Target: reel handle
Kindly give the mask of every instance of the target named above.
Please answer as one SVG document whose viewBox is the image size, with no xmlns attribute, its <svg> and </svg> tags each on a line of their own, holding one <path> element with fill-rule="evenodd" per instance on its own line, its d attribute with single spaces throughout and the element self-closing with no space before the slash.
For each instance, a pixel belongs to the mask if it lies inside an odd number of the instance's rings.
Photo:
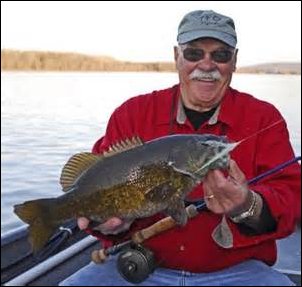
<svg viewBox="0 0 302 287">
<path fill-rule="evenodd" d="M 91 258 L 93 262 L 97 264 L 101 264 L 105 262 L 109 255 L 113 255 L 116 254 L 126 247 L 128 247 L 132 244 L 133 244 L 132 240 L 127 240 L 129 241 L 126 241 L 116 245 L 114 245 L 108 248 L 98 250 L 94 250 L 91 254 Z"/>
<path fill-rule="evenodd" d="M 132 241 L 135 243 L 140 244 L 146 240 L 162 232 L 170 229 L 176 226 L 177 225 L 173 218 L 172 219 L 171 215 L 160 220 L 152 225 L 148 227 L 138 231 L 132 235 Z M 195 217 L 198 213 L 196 206 L 192 204 L 186 207 L 186 211 L 188 218 L 192 218 Z"/>
</svg>

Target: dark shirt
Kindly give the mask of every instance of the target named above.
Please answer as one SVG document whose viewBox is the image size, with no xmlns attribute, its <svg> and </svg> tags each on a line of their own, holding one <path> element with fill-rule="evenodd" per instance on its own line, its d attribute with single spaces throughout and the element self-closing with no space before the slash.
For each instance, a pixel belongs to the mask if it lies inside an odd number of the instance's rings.
<svg viewBox="0 0 302 287">
<path fill-rule="evenodd" d="M 188 108 L 184 106 L 184 110 L 186 115 L 190 122 L 193 126 L 195 130 L 198 130 L 201 125 L 205 122 L 209 120 L 215 112 L 217 107 L 215 107 L 212 109 L 208 111 L 204 112 L 199 112 Z"/>
</svg>

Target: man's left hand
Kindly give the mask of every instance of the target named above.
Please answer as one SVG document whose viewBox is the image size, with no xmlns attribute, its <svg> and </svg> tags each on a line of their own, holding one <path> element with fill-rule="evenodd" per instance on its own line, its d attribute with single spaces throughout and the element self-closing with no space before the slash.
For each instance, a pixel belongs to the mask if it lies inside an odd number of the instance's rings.
<svg viewBox="0 0 302 287">
<path fill-rule="evenodd" d="M 230 215 L 235 214 L 245 209 L 248 204 L 248 195 L 249 191 L 245 175 L 243 173 L 238 166 L 234 160 L 230 160 L 229 177 L 225 177 L 223 173 L 219 170 L 212 170 L 208 172 L 203 182 L 204 198 L 207 205 L 208 209 L 217 214 L 225 214 Z"/>
</svg>

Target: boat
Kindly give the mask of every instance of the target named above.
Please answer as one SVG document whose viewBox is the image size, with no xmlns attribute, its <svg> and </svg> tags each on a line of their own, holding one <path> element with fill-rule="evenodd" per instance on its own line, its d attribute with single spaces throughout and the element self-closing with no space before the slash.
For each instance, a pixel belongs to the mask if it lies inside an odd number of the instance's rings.
<svg viewBox="0 0 302 287">
<path fill-rule="evenodd" d="M 23 226 L 1 236 L 1 286 L 58 286 L 59 282 L 68 277 L 81 268 L 88 264 L 91 260 L 91 252 L 96 249 L 100 249 L 100 244 L 98 240 L 82 231 L 78 228 L 75 221 L 71 221 L 59 230 L 50 240 L 46 247 L 40 252 L 34 255 L 31 250 L 31 247 L 28 241 L 28 233 L 27 226 Z"/>
<path fill-rule="evenodd" d="M 95 237 L 91 236 L 80 230 L 77 226 L 76 221 L 72 220 L 62 227 L 50 240 L 46 247 L 40 252 L 34 256 L 31 251 L 30 245 L 28 242 L 28 233 L 26 225 L 5 234 L 1 238 L 1 286 L 58 286 L 59 283 L 86 265 L 91 261 L 91 251 L 100 249 L 100 243 Z M 301 225 L 299 224 L 295 232 L 287 238 L 277 241 L 278 253 L 278 259 L 273 268 L 287 275 L 297 286 L 301 286 Z"/>
</svg>

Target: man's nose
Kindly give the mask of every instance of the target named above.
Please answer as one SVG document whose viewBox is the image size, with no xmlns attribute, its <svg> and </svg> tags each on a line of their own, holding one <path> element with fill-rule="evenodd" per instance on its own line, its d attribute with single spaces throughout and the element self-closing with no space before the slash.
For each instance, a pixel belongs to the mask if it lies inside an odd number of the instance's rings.
<svg viewBox="0 0 302 287">
<path fill-rule="evenodd" d="M 207 71 L 211 71 L 217 68 L 216 64 L 212 59 L 210 54 L 208 53 L 206 53 L 204 58 L 198 62 L 198 68 L 200 68 L 202 70 Z"/>
</svg>

